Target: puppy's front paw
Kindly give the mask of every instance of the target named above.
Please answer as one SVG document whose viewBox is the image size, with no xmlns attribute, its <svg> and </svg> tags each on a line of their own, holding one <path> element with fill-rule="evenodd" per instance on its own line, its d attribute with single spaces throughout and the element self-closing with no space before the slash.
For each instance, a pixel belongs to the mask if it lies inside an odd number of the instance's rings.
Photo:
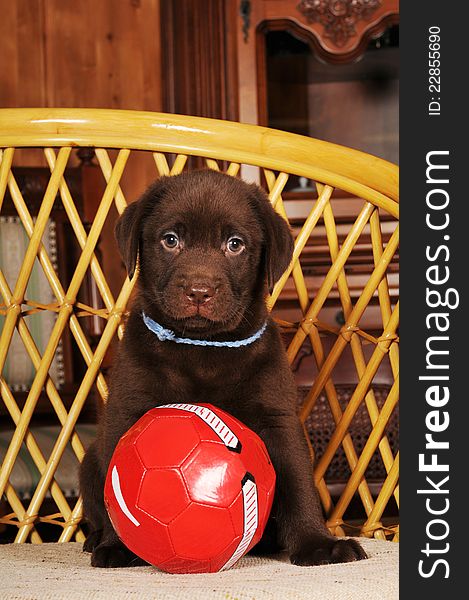
<svg viewBox="0 0 469 600">
<path fill-rule="evenodd" d="M 308 566 L 347 562 L 351 562 L 367 558 L 366 553 L 357 541 L 353 539 L 340 539 L 323 537 L 325 538 L 316 538 L 303 544 L 299 551 L 293 553 L 290 557 L 293 564 L 301 566 Z"/>
<path fill-rule="evenodd" d="M 106 568 L 129 567 L 147 565 L 146 562 L 138 557 L 120 542 L 115 542 L 111 544 L 102 543 L 93 550 L 91 560 L 91 565 L 95 567 Z"/>
</svg>

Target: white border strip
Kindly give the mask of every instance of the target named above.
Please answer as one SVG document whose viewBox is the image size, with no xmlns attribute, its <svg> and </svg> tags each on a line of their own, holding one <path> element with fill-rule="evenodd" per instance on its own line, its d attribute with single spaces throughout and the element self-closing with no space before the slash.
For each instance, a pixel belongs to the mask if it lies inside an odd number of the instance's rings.
<svg viewBox="0 0 469 600">
<path fill-rule="evenodd" d="M 246 551 L 250 544 L 258 526 L 258 504 L 257 487 L 254 481 L 248 479 L 244 484 L 242 488 L 243 496 L 244 518 L 244 531 L 243 536 L 237 548 L 231 557 L 220 570 L 221 571 L 228 569 L 240 559 Z"/>
<path fill-rule="evenodd" d="M 172 408 L 193 413 L 200 417 L 218 436 L 227 447 L 234 449 L 238 446 L 239 440 L 230 428 L 211 410 L 204 406 L 189 404 L 177 404 L 169 404 L 156 407 L 157 408 Z"/>
<path fill-rule="evenodd" d="M 119 474 L 118 473 L 117 468 L 114 464 L 112 471 L 112 488 L 117 501 L 122 511 L 135 526 L 140 526 L 139 522 L 130 511 L 126 503 L 121 490 Z"/>
</svg>

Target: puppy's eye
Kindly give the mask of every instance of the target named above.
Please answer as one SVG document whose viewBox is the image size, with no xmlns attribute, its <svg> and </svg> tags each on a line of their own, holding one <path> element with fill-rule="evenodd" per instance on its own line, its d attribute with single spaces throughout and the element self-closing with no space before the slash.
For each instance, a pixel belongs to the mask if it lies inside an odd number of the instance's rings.
<svg viewBox="0 0 469 600">
<path fill-rule="evenodd" d="M 236 255 L 241 253 L 244 249 L 245 248 L 243 240 L 238 237 L 232 236 L 227 242 L 226 248 L 228 253 Z"/>
<path fill-rule="evenodd" d="M 173 232 L 168 232 L 168 233 L 164 235 L 161 241 L 162 244 L 165 249 L 172 250 L 177 249 L 180 245 L 180 241 L 177 235 Z"/>
</svg>

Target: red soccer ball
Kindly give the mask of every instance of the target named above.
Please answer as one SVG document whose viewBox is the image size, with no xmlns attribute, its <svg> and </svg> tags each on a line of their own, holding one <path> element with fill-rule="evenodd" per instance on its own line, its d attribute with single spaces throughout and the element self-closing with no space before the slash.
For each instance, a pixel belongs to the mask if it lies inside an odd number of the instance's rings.
<svg viewBox="0 0 469 600">
<path fill-rule="evenodd" d="M 172 404 L 151 409 L 120 439 L 110 463 L 104 489 L 105 504 L 112 523 L 119 537 L 128 548 L 148 562 L 167 572 L 177 573 L 216 572 L 230 567 L 261 539 L 272 505 L 275 483 L 275 473 L 264 444 L 256 434 L 229 414 L 209 404 Z"/>
</svg>

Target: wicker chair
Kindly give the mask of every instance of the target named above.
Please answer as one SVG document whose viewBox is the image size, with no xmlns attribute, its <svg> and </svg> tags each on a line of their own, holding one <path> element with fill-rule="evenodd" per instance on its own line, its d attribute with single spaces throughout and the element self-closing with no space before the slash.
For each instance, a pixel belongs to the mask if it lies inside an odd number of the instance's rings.
<svg viewBox="0 0 469 600">
<path fill-rule="evenodd" d="M 97 244 L 113 203 L 120 214 L 128 204 L 121 182 L 130 154 L 143 151 L 154 158 L 155 175 L 176 175 L 195 161 L 237 177 L 247 164 L 257 169 L 276 210 L 287 219 L 288 208 L 282 196 L 290 176 L 302 176 L 313 182 L 310 212 L 297 231 L 293 261 L 267 300 L 273 309 L 287 284 L 296 292 L 298 319 L 279 322 L 289 333 L 288 357 L 292 364 L 305 342 L 310 344 L 318 372 L 299 409 L 299 417 L 305 424 L 320 397 L 326 398 L 335 427 L 324 451 L 317 461 L 314 475 L 331 531 L 337 535 L 350 532 L 379 539 L 398 539 L 398 522 L 383 523 L 383 514 L 390 501 L 398 505 L 398 453 L 391 445 L 385 431 L 396 410 L 398 399 L 398 303 L 389 288 L 388 273 L 398 246 L 398 167 L 373 156 L 322 141 L 255 126 L 193 117 L 143 112 L 91 109 L 4 109 L 0 111 L 0 208 L 7 187 L 30 241 L 16 281 L 9 284 L 0 270 L 0 315 L 4 315 L 0 344 L 0 364 L 3 369 L 15 327 L 37 371 L 22 411 L 5 379 L 1 379 L 1 395 L 14 428 L 0 471 L 0 496 L 4 494 L 0 524 L 17 526 L 16 542 L 41 542 L 40 523 L 55 524 L 59 542 L 85 539 L 80 523 L 82 507 L 79 497 L 72 505 L 57 482 L 56 471 L 67 447 L 81 460 L 85 449 L 75 424 L 93 388 L 106 401 L 107 385 L 101 366 L 111 342 L 122 333 L 121 319 L 136 280 L 125 280 L 115 299 L 98 259 Z M 107 184 L 90 229 L 86 232 L 67 184 L 65 168 L 73 162 L 76 147 L 91 147 Z M 82 251 L 70 282 L 61 281 L 41 240 L 56 198 L 62 202 Z M 32 218 L 10 168 L 27 152 L 41 153 L 52 173 L 36 220 Z M 60 387 L 48 373 L 60 340 L 68 330 L 87 367 L 69 410 L 64 406 Z M 309 290 L 302 264 L 302 253 L 320 225 L 326 233 L 330 263 L 317 289 Z M 29 426 L 40 394 L 45 392 L 60 424 L 50 457 L 45 456 Z M 21 448 L 28 453 L 40 476 L 31 498 L 25 503 L 9 479 Z M 342 190 L 349 196 L 362 201 L 362 207 L 347 234 L 340 239 L 332 199 L 335 188 Z M 348 282 L 354 276 L 348 262 L 365 234 L 371 243 L 373 267 L 358 290 Z M 352 356 L 358 378 L 345 405 L 339 401 L 334 372 L 346 347 Z M 52 310 L 57 317 L 47 345 L 41 356 L 28 326 L 29 313 Z M 25 295 L 28 281 L 37 256 L 57 301 L 45 305 Z M 339 449 L 345 456 L 351 473 L 338 498 L 333 498 L 324 478 L 327 470 Z M 76 299 L 88 268 L 101 295 L 103 308 L 83 305 Z M 366 410 L 370 431 L 359 453 L 350 426 L 358 410 Z M 377 401 L 373 381 L 382 361 L 387 361 L 393 380 L 381 403 Z M 104 325 L 98 345 L 92 350 L 82 325 L 84 316 L 102 318 Z M 320 318 L 331 294 L 335 294 L 341 306 L 345 321 L 341 326 Z M 371 491 L 366 469 L 376 456 L 384 464 L 385 478 L 378 490 Z M 372 304 L 380 319 L 379 331 L 367 331 L 361 319 Z M 352 500 L 360 504 L 361 518 L 347 526 L 343 517 Z M 47 496 L 57 505 L 52 514 L 40 513 Z M 383 236 L 382 223 L 387 219 L 395 224 L 386 240 Z M 326 348 L 325 339 L 333 339 Z"/>
</svg>

